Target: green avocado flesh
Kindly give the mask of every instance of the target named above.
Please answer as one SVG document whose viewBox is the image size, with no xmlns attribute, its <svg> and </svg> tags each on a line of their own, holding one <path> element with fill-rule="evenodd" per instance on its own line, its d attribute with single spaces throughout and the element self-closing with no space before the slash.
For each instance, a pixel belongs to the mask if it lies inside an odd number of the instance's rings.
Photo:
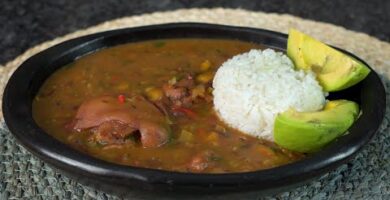
<svg viewBox="0 0 390 200">
<path fill-rule="evenodd" d="M 344 134 L 356 119 L 359 113 L 359 106 L 354 102 L 346 100 L 336 100 L 327 102 L 327 103 L 322 111 L 310 112 L 299 112 L 293 109 L 284 112 L 277 115 L 274 126 L 274 138 L 276 143 L 280 146 L 290 150 L 305 153 L 311 153 L 317 151 L 336 138 Z"/>
<path fill-rule="evenodd" d="M 364 79 L 369 74 L 370 70 L 367 66 L 353 58 L 319 41 L 292 28 L 289 33 L 287 48 L 287 54 L 298 69 L 308 70 L 311 69 L 316 75 L 319 82 L 325 91 L 329 92 L 342 90 L 354 85 Z"/>
</svg>

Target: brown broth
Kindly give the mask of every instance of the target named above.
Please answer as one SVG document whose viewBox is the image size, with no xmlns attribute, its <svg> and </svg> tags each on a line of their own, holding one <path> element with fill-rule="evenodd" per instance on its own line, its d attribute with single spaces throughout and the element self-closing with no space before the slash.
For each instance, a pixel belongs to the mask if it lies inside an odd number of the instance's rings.
<svg viewBox="0 0 390 200">
<path fill-rule="evenodd" d="M 176 117 L 171 127 L 172 131 L 172 137 L 169 143 L 157 148 L 143 148 L 132 141 L 121 145 L 101 145 L 91 142 L 89 138 L 92 133 L 88 131 L 77 132 L 73 130 L 66 129 L 65 125 L 73 119 L 81 103 L 86 99 L 107 94 L 143 94 L 146 88 L 153 86 L 158 87 L 175 77 L 179 77 L 189 72 L 196 74 L 201 74 L 200 65 L 207 59 L 211 64 L 210 72 L 215 72 L 220 65 L 234 55 L 263 47 L 256 44 L 232 40 L 208 39 L 169 39 L 125 44 L 106 49 L 87 55 L 60 69 L 47 79 L 38 93 L 33 103 L 33 116 L 38 125 L 51 135 L 76 149 L 95 157 L 111 162 L 125 165 L 184 172 L 199 172 L 188 169 L 188 165 L 198 154 L 208 154 L 208 166 L 200 172 L 209 173 L 221 173 L 251 171 L 275 167 L 301 159 L 303 155 L 285 150 L 270 142 L 244 134 L 227 126 L 219 120 L 213 111 L 212 102 L 199 102 L 190 107 L 197 114 L 197 118 Z"/>
</svg>

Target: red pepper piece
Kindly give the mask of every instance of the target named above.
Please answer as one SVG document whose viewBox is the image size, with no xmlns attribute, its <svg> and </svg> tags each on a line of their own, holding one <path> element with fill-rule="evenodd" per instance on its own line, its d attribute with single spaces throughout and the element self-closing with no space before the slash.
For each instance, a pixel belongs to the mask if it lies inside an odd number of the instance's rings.
<svg viewBox="0 0 390 200">
<path fill-rule="evenodd" d="M 174 112 L 178 112 L 182 113 L 191 118 L 196 118 L 197 116 L 197 114 L 193 111 L 187 108 L 179 107 L 175 107 L 177 106 L 173 107 L 172 106 L 172 111 Z"/>
<path fill-rule="evenodd" d="M 119 95 L 118 96 L 118 102 L 121 103 L 125 103 L 126 98 L 125 95 L 121 95 L 123 94 Z"/>
</svg>

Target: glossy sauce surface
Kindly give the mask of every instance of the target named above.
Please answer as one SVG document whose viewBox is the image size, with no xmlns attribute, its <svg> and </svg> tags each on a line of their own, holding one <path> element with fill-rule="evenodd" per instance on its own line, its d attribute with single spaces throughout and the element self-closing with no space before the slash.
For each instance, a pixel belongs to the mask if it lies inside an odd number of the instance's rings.
<svg viewBox="0 0 390 200">
<path fill-rule="evenodd" d="M 263 47 L 256 44 L 232 40 L 202 39 L 169 39 L 125 44 L 106 49 L 87 55 L 64 67 L 55 72 L 42 86 L 33 103 L 33 116 L 39 126 L 52 136 L 76 149 L 95 157 L 111 162 L 126 165 L 174 171 L 202 173 L 222 173 L 251 171 L 275 167 L 301 159 L 303 155 L 285 150 L 270 142 L 246 135 L 229 127 L 219 120 L 213 110 L 211 81 L 214 73 L 221 64 L 234 55 Z M 135 132 L 117 140 L 113 143 L 97 139 L 93 129 L 76 130 L 69 127 L 77 114 L 80 107 L 86 100 L 108 95 L 119 100 L 117 104 L 133 106 L 131 98 L 140 97 L 153 104 L 167 98 L 169 114 L 165 115 L 164 127 L 168 127 L 169 141 L 160 146 L 146 149 L 141 143 L 139 134 Z M 186 102 L 182 99 L 177 101 L 169 100 L 169 94 L 164 87 L 174 87 L 184 79 L 192 80 L 193 86 L 184 89 L 191 98 L 190 103 Z"/>
</svg>

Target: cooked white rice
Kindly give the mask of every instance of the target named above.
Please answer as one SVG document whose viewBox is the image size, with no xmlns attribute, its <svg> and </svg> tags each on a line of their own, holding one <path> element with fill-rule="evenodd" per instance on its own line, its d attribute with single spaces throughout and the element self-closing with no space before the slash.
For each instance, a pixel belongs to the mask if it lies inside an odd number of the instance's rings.
<svg viewBox="0 0 390 200">
<path fill-rule="evenodd" d="M 300 111 L 316 111 L 321 109 L 325 103 L 325 94 L 312 72 L 306 73 L 302 71 L 294 70 L 294 65 L 287 56 L 282 53 L 269 49 L 263 51 L 259 50 L 251 50 L 250 52 L 238 55 L 225 62 L 218 70 L 214 78 L 213 83 L 214 107 L 221 119 L 232 127 L 251 135 L 264 138 L 273 141 L 273 127 L 275 118 L 278 113 L 285 111 L 289 108 L 294 108 Z"/>
</svg>

